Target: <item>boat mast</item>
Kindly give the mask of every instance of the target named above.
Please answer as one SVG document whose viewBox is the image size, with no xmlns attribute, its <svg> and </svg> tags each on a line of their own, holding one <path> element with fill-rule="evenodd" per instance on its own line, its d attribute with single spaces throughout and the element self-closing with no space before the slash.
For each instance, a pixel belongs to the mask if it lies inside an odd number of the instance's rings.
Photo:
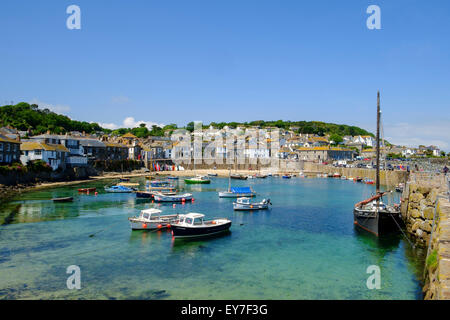
<svg viewBox="0 0 450 320">
<path fill-rule="evenodd" d="M 229 181 L 228 188 L 228 192 L 231 192 L 231 166 L 229 166 Z"/>
<path fill-rule="evenodd" d="M 376 194 L 379 194 L 380 190 L 380 179 L 379 175 L 380 159 L 380 117 L 381 113 L 380 108 L 380 93 L 378 90 L 377 97 L 377 123 L 376 144 Z M 377 200 L 378 204 L 379 200 Z"/>
</svg>

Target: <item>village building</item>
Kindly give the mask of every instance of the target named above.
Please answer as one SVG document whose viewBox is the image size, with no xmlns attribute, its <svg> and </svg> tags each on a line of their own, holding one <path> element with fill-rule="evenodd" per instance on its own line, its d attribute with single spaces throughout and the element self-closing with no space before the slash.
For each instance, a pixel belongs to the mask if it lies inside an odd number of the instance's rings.
<svg viewBox="0 0 450 320">
<path fill-rule="evenodd" d="M 66 147 L 60 144 L 48 144 L 44 142 L 34 141 L 28 141 L 22 143 L 20 147 L 22 154 L 20 157 L 20 161 L 25 165 L 30 161 L 39 160 L 45 161 L 53 170 L 62 169 L 66 169 L 66 163 L 65 161 L 67 156 L 70 152 Z"/>
<path fill-rule="evenodd" d="M 335 147 L 326 146 L 322 147 L 314 147 L 310 148 L 304 147 L 299 147 L 294 149 L 294 152 L 298 154 L 298 159 L 308 161 L 316 161 L 323 162 L 321 161 L 340 160 L 352 160 L 354 156 L 354 151 L 350 149 L 341 148 Z"/>
<path fill-rule="evenodd" d="M 18 162 L 20 159 L 20 146 L 21 142 L 19 140 L 15 140 L 8 137 L 2 134 L 0 134 L 0 164 L 10 164 L 14 162 Z"/>
</svg>

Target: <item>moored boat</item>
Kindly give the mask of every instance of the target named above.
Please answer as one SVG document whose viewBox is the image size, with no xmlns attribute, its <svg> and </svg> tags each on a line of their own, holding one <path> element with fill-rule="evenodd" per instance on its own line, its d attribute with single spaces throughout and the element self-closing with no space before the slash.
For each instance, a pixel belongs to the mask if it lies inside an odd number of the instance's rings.
<svg viewBox="0 0 450 320">
<path fill-rule="evenodd" d="M 373 234 L 378 237 L 393 231 L 401 224 L 401 217 L 399 205 L 387 205 L 382 202 L 382 197 L 388 192 L 380 192 L 380 175 L 379 171 L 380 165 L 380 119 L 381 115 L 380 106 L 380 95 L 378 91 L 377 98 L 377 123 L 376 146 L 376 177 L 375 181 L 376 185 L 376 194 L 370 198 L 359 202 L 355 206 L 353 211 L 354 221 L 354 225 L 364 230 Z M 373 180 L 365 179 L 366 183 L 374 184 Z"/>
<path fill-rule="evenodd" d="M 250 202 L 250 198 L 244 197 L 242 198 L 238 198 L 236 202 L 233 203 L 233 209 L 236 210 L 249 210 L 247 211 L 255 210 L 269 209 L 269 204 L 271 204 L 270 199 L 264 199 L 260 202 L 256 202 L 252 203 Z"/>
<path fill-rule="evenodd" d="M 342 176 L 337 172 L 336 171 L 333 175 L 334 178 L 339 178 Z"/>
<path fill-rule="evenodd" d="M 105 191 L 111 193 L 130 193 L 134 191 L 136 191 L 132 188 L 127 187 L 120 185 L 114 185 L 116 186 L 106 187 L 105 185 Z"/>
<path fill-rule="evenodd" d="M 230 177 L 232 179 L 243 180 L 245 180 L 249 177 L 244 175 L 238 174 L 231 174 Z"/>
<path fill-rule="evenodd" d="M 210 184 L 211 182 L 211 180 L 204 176 L 202 176 L 198 175 L 198 176 L 186 179 L 184 179 L 185 183 L 188 184 Z"/>
<path fill-rule="evenodd" d="M 207 236 L 216 234 L 228 231 L 232 223 L 230 219 L 224 218 L 220 218 L 209 220 L 204 220 L 205 215 L 200 213 L 189 213 L 185 215 L 180 215 L 179 220 L 171 223 L 172 234 L 174 238 L 191 238 Z"/>
<path fill-rule="evenodd" d="M 78 191 L 80 193 L 86 193 L 95 192 L 96 190 L 96 188 L 94 187 L 90 188 L 79 188 Z"/>
<path fill-rule="evenodd" d="M 283 175 L 282 178 L 285 179 L 289 179 L 293 176 L 289 175 Z"/>
<path fill-rule="evenodd" d="M 225 191 L 219 192 L 219 197 L 222 198 L 230 198 L 249 197 L 254 197 L 256 194 L 251 187 L 230 187 L 228 191 Z"/>
<path fill-rule="evenodd" d="M 71 202 L 75 199 L 72 197 L 61 197 L 59 198 L 53 198 L 52 201 L 55 202 Z"/>
<path fill-rule="evenodd" d="M 188 193 L 171 195 L 167 195 L 160 193 L 155 193 L 154 196 L 155 201 L 158 202 L 179 202 L 192 201 L 193 197 L 192 193 Z"/>
<path fill-rule="evenodd" d="M 161 215 L 162 210 L 151 208 L 149 209 L 145 209 L 140 212 L 139 216 L 133 217 L 128 218 L 132 230 L 150 230 L 166 228 L 170 227 L 170 223 L 175 221 L 179 218 L 179 214 L 165 215 Z"/>
</svg>

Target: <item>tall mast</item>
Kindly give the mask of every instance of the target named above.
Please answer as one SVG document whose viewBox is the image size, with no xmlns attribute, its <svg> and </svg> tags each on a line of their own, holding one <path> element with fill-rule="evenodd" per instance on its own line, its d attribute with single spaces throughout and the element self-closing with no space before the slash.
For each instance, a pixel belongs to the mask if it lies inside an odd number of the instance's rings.
<svg viewBox="0 0 450 320">
<path fill-rule="evenodd" d="M 378 90 L 377 97 L 377 123 L 376 144 L 376 193 L 377 195 L 380 191 L 380 179 L 379 175 L 380 159 L 380 113 L 381 115 L 380 106 L 380 93 Z"/>
</svg>

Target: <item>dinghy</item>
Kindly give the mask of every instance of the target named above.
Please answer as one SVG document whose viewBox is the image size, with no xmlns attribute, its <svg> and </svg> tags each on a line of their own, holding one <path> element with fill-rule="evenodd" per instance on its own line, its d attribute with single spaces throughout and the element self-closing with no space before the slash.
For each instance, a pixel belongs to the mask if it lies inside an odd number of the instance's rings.
<svg viewBox="0 0 450 320">
<path fill-rule="evenodd" d="M 212 181 L 205 176 L 202 176 L 198 175 L 198 176 L 191 178 L 186 179 L 184 180 L 186 184 L 210 184 L 211 182 Z"/>
<path fill-rule="evenodd" d="M 53 198 L 52 201 L 55 202 L 72 202 L 74 198 L 72 197 L 62 197 L 60 198 Z"/>
<path fill-rule="evenodd" d="M 160 193 L 155 193 L 154 196 L 155 201 L 158 202 L 179 202 L 192 201 L 193 197 L 194 196 L 190 193 L 187 193 L 175 195 L 167 195 Z"/>
<path fill-rule="evenodd" d="M 244 197 L 242 198 L 238 198 L 236 202 L 233 203 L 233 209 L 236 210 L 258 210 L 267 209 L 269 208 L 269 204 L 271 204 L 270 199 L 264 199 L 260 202 L 251 203 L 249 198 Z"/>
<path fill-rule="evenodd" d="M 131 188 L 119 185 L 114 185 L 116 186 L 106 187 L 105 185 L 105 191 L 111 193 L 130 193 L 136 190 L 132 189 L 134 188 Z"/>
</svg>

